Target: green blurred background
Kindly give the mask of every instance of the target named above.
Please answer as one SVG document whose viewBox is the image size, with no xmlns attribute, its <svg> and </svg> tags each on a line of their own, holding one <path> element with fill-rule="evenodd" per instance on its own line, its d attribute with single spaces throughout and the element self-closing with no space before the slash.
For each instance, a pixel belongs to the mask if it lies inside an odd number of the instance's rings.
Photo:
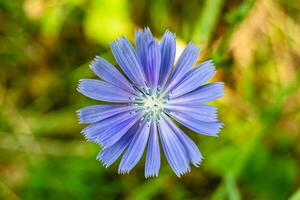
<svg viewBox="0 0 300 200">
<path fill-rule="evenodd" d="M 300 200 L 300 22 L 300 2 L 296 0 L 158 0 L 147 1 L 135 0 L 129 1 L 113 0 L 0 0 L 0 199 L 131 199 L 189 199 L 220 199 Z M 109 41 L 123 35 L 134 41 L 134 29 L 149 26 L 156 37 L 160 38 L 166 29 L 176 32 L 178 54 L 191 39 L 203 50 L 199 62 L 212 58 L 217 66 L 218 73 L 215 80 L 225 81 L 225 97 L 213 103 L 220 108 L 220 119 L 226 124 L 218 138 L 205 137 L 186 130 L 188 134 L 196 141 L 205 158 L 200 168 L 193 168 L 191 172 L 178 179 L 166 162 L 164 156 L 159 178 L 144 179 L 144 161 L 141 161 L 129 175 L 117 175 L 117 163 L 106 170 L 95 158 L 100 147 L 93 143 L 86 142 L 80 132 L 84 126 L 78 125 L 75 110 L 96 103 L 79 94 L 75 89 L 80 78 L 95 77 L 87 67 L 96 54 L 100 55 L 115 63 L 109 48 Z"/>
</svg>

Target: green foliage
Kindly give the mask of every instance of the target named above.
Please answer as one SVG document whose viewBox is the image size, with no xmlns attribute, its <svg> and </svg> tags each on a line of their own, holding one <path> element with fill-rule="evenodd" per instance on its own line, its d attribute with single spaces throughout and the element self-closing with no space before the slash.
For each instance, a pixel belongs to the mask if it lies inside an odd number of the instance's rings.
<svg viewBox="0 0 300 200">
<path fill-rule="evenodd" d="M 1 0 L 0 5 L 0 199 L 175 199 L 233 199 L 300 200 L 300 150 L 298 142 L 300 138 L 300 68 L 299 64 L 300 50 L 300 7 L 294 0 L 245 0 L 241 1 L 207 0 L 170 1 L 166 0 L 143 1 L 103 0 Z M 117 175 L 118 162 L 106 170 L 95 158 L 100 149 L 96 144 L 86 142 L 80 132 L 84 126 L 78 124 L 75 111 L 83 106 L 99 103 L 81 96 L 76 90 L 78 79 L 94 76 L 89 69 L 88 65 L 95 55 L 100 55 L 115 63 L 109 48 L 109 42 L 123 35 L 133 41 L 134 29 L 149 26 L 158 39 L 167 28 L 176 33 L 178 52 L 191 38 L 202 50 L 200 61 L 212 58 L 218 70 L 216 80 L 225 82 L 225 97 L 213 103 L 220 109 L 220 118 L 225 125 L 218 138 L 210 138 L 196 134 L 191 131 L 185 131 L 198 145 L 205 159 L 199 168 L 192 168 L 191 172 L 178 179 L 173 173 L 162 154 L 162 167 L 158 178 L 144 179 L 144 158 L 129 175 Z"/>
</svg>

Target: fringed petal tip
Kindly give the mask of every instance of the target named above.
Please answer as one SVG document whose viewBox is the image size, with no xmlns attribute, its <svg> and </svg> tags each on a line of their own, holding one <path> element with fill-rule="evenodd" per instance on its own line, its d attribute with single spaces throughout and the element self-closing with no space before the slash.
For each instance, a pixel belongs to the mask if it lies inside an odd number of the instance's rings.
<svg viewBox="0 0 300 200">
<path fill-rule="evenodd" d="M 95 66 L 95 65 L 100 58 L 99 54 L 98 56 L 97 54 L 93 59 L 89 65 L 89 66 L 92 70 Z"/>
<path fill-rule="evenodd" d="M 131 170 L 123 169 L 119 169 L 118 172 L 118 174 L 129 174 Z"/>
<path fill-rule="evenodd" d="M 222 122 L 218 122 L 220 123 L 214 134 L 210 135 L 210 136 L 218 138 L 220 136 L 221 130 L 223 127 L 223 123 Z"/>
<path fill-rule="evenodd" d="M 145 172 L 145 177 L 146 179 L 151 178 L 159 177 L 158 176 L 159 173 L 158 172 L 156 173 L 148 173 L 150 174 L 146 173 Z"/>
<path fill-rule="evenodd" d="M 85 133 L 83 129 L 81 132 L 81 133 L 85 139 L 85 140 L 89 142 L 93 142 L 99 145 L 100 147 L 101 145 L 96 142 L 95 139 L 97 138 L 92 138 L 89 136 L 88 135 L 86 132 Z"/>
<path fill-rule="evenodd" d="M 112 165 L 104 162 L 106 161 L 104 161 L 99 157 L 97 155 L 96 160 L 100 162 L 102 166 L 105 166 L 103 167 L 107 168 Z"/>
<path fill-rule="evenodd" d="M 80 79 L 78 82 L 76 89 L 77 91 L 78 92 L 84 95 L 85 97 L 86 95 L 84 93 L 84 88 L 85 90 L 84 84 L 85 80 L 91 80 L 89 79 Z"/>
<path fill-rule="evenodd" d="M 78 82 L 76 89 L 78 92 L 82 94 L 81 89 L 81 84 L 82 80 L 81 78 Z"/>
<path fill-rule="evenodd" d="M 89 68 L 95 73 L 94 71 L 96 70 L 96 67 L 98 63 L 100 58 L 102 57 L 99 56 L 97 54 L 91 62 L 90 61 Z"/>
<path fill-rule="evenodd" d="M 202 158 L 201 161 L 197 163 L 192 163 L 194 167 L 199 168 L 202 162 Z"/>
<path fill-rule="evenodd" d="M 111 44 L 117 43 L 121 42 L 121 41 L 124 37 L 126 39 L 123 35 L 116 38 L 116 39 L 108 43 Z"/>
<path fill-rule="evenodd" d="M 191 41 L 186 45 L 189 46 L 191 49 L 191 51 L 199 52 L 197 53 L 199 54 L 201 50 L 200 47 L 199 47 L 194 43 Z"/>
<path fill-rule="evenodd" d="M 167 29 L 164 34 L 169 35 L 173 37 L 175 36 L 176 38 L 176 33 L 174 33 L 168 29 Z"/>
<path fill-rule="evenodd" d="M 82 109 L 77 110 L 75 111 L 76 115 L 77 121 L 79 124 L 84 124 L 81 120 L 81 114 L 80 110 Z"/>
<path fill-rule="evenodd" d="M 218 133 L 217 132 L 216 137 L 219 137 L 221 130 L 222 129 L 224 128 L 224 123 L 219 121 L 217 122 L 219 122 L 219 126 Z"/>
<path fill-rule="evenodd" d="M 145 28 L 140 28 L 135 30 L 134 32 L 137 33 L 145 33 L 152 34 L 152 33 L 149 27 L 143 27 Z"/>
<path fill-rule="evenodd" d="M 183 176 L 185 174 L 189 173 L 191 170 L 190 166 L 189 168 L 186 169 L 186 170 L 179 172 L 175 172 L 175 173 L 178 178 L 182 178 L 180 177 Z"/>
</svg>

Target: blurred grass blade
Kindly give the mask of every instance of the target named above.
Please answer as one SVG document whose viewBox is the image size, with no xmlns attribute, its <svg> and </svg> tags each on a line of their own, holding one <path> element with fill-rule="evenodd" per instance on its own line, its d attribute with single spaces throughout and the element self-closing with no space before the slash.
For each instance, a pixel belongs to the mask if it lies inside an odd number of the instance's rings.
<svg viewBox="0 0 300 200">
<path fill-rule="evenodd" d="M 226 50 L 231 41 L 232 36 L 235 31 L 237 26 L 244 20 L 255 4 L 256 0 L 245 0 L 238 8 L 238 9 L 231 11 L 226 17 L 227 20 L 230 25 L 228 30 L 224 35 L 222 40 L 220 44 L 213 54 L 213 59 L 217 66 L 227 55 L 225 52 Z"/>
<path fill-rule="evenodd" d="M 293 194 L 292 195 L 289 199 L 290 200 L 300 200 L 300 188 Z"/>
<path fill-rule="evenodd" d="M 4 183 L 0 180 L 0 199 L 5 199 L 16 200 L 20 200 L 20 198 Z"/>
<path fill-rule="evenodd" d="M 225 0 L 205 0 L 205 4 L 200 17 L 198 21 L 196 23 L 195 28 L 192 34 L 192 38 L 195 42 L 200 43 L 200 45 L 204 48 L 209 42 L 212 36 L 214 30 L 219 18 L 222 9 L 225 3 Z"/>
<path fill-rule="evenodd" d="M 299 80 L 300 78 L 300 71 L 297 75 L 296 81 L 287 86 L 280 88 L 277 93 L 274 97 L 274 101 L 272 105 L 270 105 L 263 110 L 261 110 L 261 126 L 257 129 L 255 134 L 250 138 L 248 143 L 244 150 L 237 159 L 233 167 L 234 177 L 238 177 L 243 171 L 248 164 L 250 160 L 252 155 L 256 152 L 256 150 L 261 143 L 262 140 L 266 135 L 271 128 L 279 119 L 279 117 L 283 109 L 284 104 L 289 96 L 295 92 L 299 90 L 300 84 Z M 226 188 L 223 181 L 216 190 L 212 199 L 224 199 L 225 191 Z M 226 180 L 225 183 L 226 185 Z"/>
<path fill-rule="evenodd" d="M 230 200 L 240 200 L 240 196 L 239 193 L 235 180 L 234 176 L 232 172 L 230 172 L 226 174 L 225 178 L 225 182 L 228 195 L 228 196 Z"/>
</svg>

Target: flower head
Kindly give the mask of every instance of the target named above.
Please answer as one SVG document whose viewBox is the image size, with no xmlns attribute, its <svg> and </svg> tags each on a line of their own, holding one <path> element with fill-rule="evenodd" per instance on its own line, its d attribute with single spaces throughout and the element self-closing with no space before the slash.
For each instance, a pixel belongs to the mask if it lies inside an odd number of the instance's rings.
<svg viewBox="0 0 300 200">
<path fill-rule="evenodd" d="M 80 122 L 91 124 L 82 131 L 87 140 L 95 142 L 104 147 L 97 157 L 106 167 L 112 165 L 123 153 L 119 167 L 119 173 L 128 173 L 140 160 L 145 150 L 146 153 L 145 170 L 145 177 L 158 176 L 160 165 L 160 142 L 167 160 L 178 177 L 190 170 L 190 164 L 198 166 L 202 159 L 202 155 L 194 142 L 176 125 L 175 121 L 200 134 L 211 136 L 217 135 L 223 124 L 217 120 L 216 108 L 204 103 L 223 97 L 223 83 L 217 82 L 205 84 L 215 73 L 215 69 L 211 60 L 205 62 L 193 67 L 198 57 L 200 50 L 193 44 L 189 42 L 173 68 L 176 48 L 176 39 L 173 33 L 166 31 L 160 43 L 153 37 L 149 28 L 135 32 L 136 49 L 123 37 L 111 43 L 112 52 L 117 62 L 125 75 L 121 74 L 114 66 L 104 59 L 97 56 L 90 66 L 93 72 L 102 80 L 88 79 L 81 79 L 77 90 L 86 96 L 100 101 L 113 102 L 113 104 L 94 105 L 83 108 L 78 111 Z"/>
</svg>

